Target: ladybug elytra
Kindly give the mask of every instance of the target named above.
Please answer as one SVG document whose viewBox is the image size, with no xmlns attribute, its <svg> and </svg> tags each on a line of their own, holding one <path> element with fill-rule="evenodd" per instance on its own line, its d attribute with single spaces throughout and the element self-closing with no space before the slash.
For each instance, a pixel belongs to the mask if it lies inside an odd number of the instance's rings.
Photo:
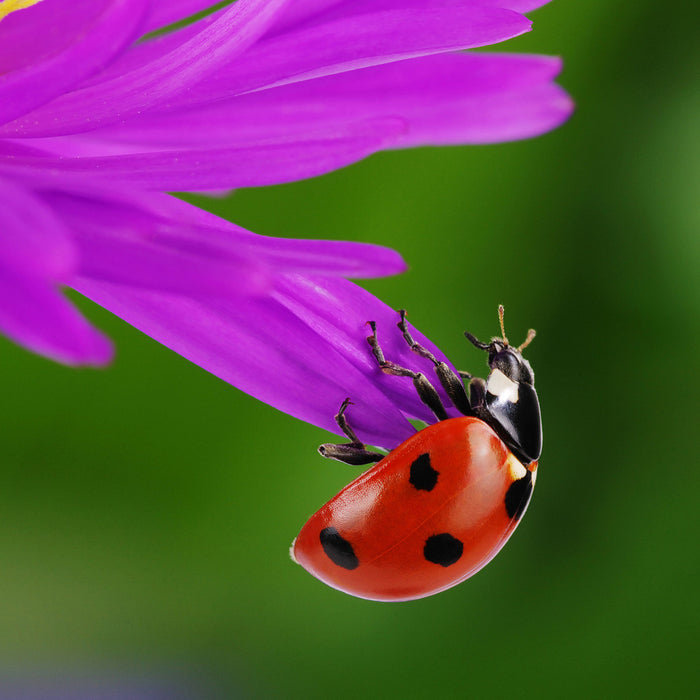
<svg viewBox="0 0 700 700">
<path fill-rule="evenodd" d="M 368 450 L 357 438 L 345 415 L 351 400 L 345 399 L 335 420 L 351 443 L 322 445 L 319 450 L 324 456 L 355 465 L 378 462 L 352 482 L 309 519 L 291 547 L 292 558 L 325 584 L 360 598 L 387 601 L 405 601 L 429 596 L 458 584 L 485 566 L 506 543 L 527 508 L 534 486 L 542 443 L 540 411 L 532 369 L 521 353 L 536 335 L 532 329 L 520 347 L 511 346 L 505 336 L 502 305 L 498 310 L 502 336 L 484 344 L 467 332 L 466 338 L 478 348 L 487 352 L 490 372 L 486 380 L 455 372 L 411 338 L 404 310 L 397 326 L 413 352 L 433 363 L 435 373 L 451 402 L 464 415 L 450 419 L 434 386 L 426 376 L 386 360 L 377 338 L 376 324 L 369 322 L 372 332 L 367 340 L 382 372 L 411 378 L 421 400 L 432 410 L 439 422 L 423 428 L 386 455 Z M 463 379 L 469 379 L 467 393 Z"/>
</svg>

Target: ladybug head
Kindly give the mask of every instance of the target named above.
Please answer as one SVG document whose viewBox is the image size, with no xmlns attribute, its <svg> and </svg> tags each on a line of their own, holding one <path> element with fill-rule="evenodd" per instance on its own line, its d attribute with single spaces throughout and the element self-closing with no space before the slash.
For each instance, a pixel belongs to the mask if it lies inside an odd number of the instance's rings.
<svg viewBox="0 0 700 700">
<path fill-rule="evenodd" d="M 542 439 L 539 404 L 534 387 L 534 373 L 528 361 L 523 358 L 522 351 L 535 338 L 535 330 L 530 330 L 525 341 L 518 347 L 511 346 L 505 334 L 503 320 L 504 310 L 502 304 L 499 308 L 499 315 L 502 337 L 493 338 L 490 343 L 483 343 L 469 333 L 464 333 L 468 340 L 478 348 L 488 352 L 488 363 L 491 371 L 487 380 L 473 380 L 481 383 L 483 390 L 479 392 L 479 406 L 472 406 L 477 412 L 500 436 L 521 462 L 528 464 L 539 459 Z"/>
<path fill-rule="evenodd" d="M 502 337 L 494 337 L 490 343 L 483 343 L 470 333 L 464 333 L 468 340 L 478 348 L 488 352 L 488 363 L 491 370 L 499 370 L 510 380 L 517 383 L 524 383 L 534 386 L 534 373 L 529 363 L 522 355 L 522 350 L 528 346 L 534 338 L 536 334 L 533 328 L 529 330 L 525 341 L 518 348 L 510 345 L 504 331 L 504 308 L 501 304 L 498 311 Z"/>
<path fill-rule="evenodd" d="M 520 347 L 517 348 L 510 345 L 498 338 L 494 338 L 488 346 L 488 363 L 491 370 L 499 370 L 513 382 L 530 384 L 528 385 L 534 385 L 534 373 L 528 361 L 522 356 Z M 534 337 L 534 331 L 531 331 L 532 337 Z"/>
</svg>

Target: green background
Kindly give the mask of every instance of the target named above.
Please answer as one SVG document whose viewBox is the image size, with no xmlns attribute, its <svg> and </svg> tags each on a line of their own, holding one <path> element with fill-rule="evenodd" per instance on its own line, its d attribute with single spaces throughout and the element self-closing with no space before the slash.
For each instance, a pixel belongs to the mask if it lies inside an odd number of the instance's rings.
<svg viewBox="0 0 700 700">
<path fill-rule="evenodd" d="M 566 66 L 561 82 L 576 97 L 577 112 L 565 127 L 541 138 L 514 144 L 384 153 L 340 172 L 302 183 L 239 193 L 207 206 L 252 230 L 265 234 L 374 241 L 399 249 L 412 267 L 407 274 L 365 285 L 389 304 L 410 309 L 411 319 L 460 367 L 484 371 L 483 357 L 463 340 L 462 331 L 495 335 L 497 303 L 506 304 L 508 335 L 519 340 L 532 325 L 539 334 L 527 354 L 536 371 L 546 436 L 538 483 L 528 515 L 504 551 L 475 578 L 438 596 L 410 603 L 384 604 L 353 599 L 318 582 L 288 560 L 287 548 L 306 518 L 356 473 L 315 455 L 326 434 L 257 402 L 177 356 L 97 307 L 80 300 L 80 307 L 116 341 L 119 356 L 107 370 L 74 370 L 50 363 L 0 340 L 2 459 L 0 482 L 0 665 L 6 674 L 106 674 L 115 688 L 123 677 L 188 678 L 196 696 L 280 698 L 485 698 L 698 697 L 698 401 L 700 390 L 699 94 L 695 3 L 558 1 L 534 13 L 535 32 L 508 44 L 506 49 L 564 55 Z"/>
</svg>

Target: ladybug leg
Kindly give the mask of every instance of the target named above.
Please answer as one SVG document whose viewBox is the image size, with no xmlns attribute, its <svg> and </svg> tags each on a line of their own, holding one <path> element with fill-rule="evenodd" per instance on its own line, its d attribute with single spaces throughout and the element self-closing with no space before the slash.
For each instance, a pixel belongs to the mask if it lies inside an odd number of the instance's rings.
<svg viewBox="0 0 700 700">
<path fill-rule="evenodd" d="M 443 361 L 439 361 L 430 351 L 414 341 L 408 329 L 406 319 L 406 310 L 400 310 L 401 319 L 397 325 L 410 349 L 420 356 L 429 360 L 433 363 L 436 374 L 441 384 L 455 407 L 465 415 L 473 415 L 464 385 L 460 377 L 471 378 L 470 373 L 460 372 L 459 376 Z"/>
<path fill-rule="evenodd" d="M 349 424 L 349 423 L 345 415 L 347 408 L 352 402 L 348 396 L 342 403 L 338 413 L 334 418 L 336 422 L 344 434 L 350 439 L 352 443 L 360 445 L 362 444 L 359 440 L 356 434 Z"/>
<path fill-rule="evenodd" d="M 439 420 L 446 420 L 448 416 L 444 406 L 436 390 L 424 374 L 413 371 L 386 360 L 376 337 L 376 323 L 370 320 L 369 324 L 372 330 L 372 335 L 367 338 L 369 344 L 381 370 L 385 373 L 395 376 L 405 376 L 411 378 L 421 401 L 432 411 Z"/>
<path fill-rule="evenodd" d="M 367 450 L 350 426 L 345 416 L 345 412 L 348 406 L 352 402 L 347 397 L 343 402 L 338 413 L 335 417 L 335 421 L 343 432 L 352 442 L 348 444 L 336 444 L 326 443 L 319 446 L 318 451 L 323 457 L 334 459 L 352 465 L 362 465 L 380 461 L 385 455 Z"/>
<path fill-rule="evenodd" d="M 469 402 L 476 413 L 478 413 L 480 409 L 486 407 L 486 382 L 479 377 L 474 377 L 469 383 Z"/>
<path fill-rule="evenodd" d="M 482 420 L 493 427 L 492 418 L 486 404 L 486 383 L 484 379 L 474 377 L 469 383 L 469 394 L 473 415 Z"/>
</svg>

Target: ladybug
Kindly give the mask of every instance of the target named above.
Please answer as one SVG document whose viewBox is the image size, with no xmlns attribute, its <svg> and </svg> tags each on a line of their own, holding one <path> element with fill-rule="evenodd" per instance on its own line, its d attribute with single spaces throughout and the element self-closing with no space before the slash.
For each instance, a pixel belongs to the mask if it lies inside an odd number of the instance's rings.
<svg viewBox="0 0 700 700">
<path fill-rule="evenodd" d="M 400 312 L 399 328 L 413 353 L 432 362 L 439 382 L 462 416 L 449 418 L 438 393 L 426 376 L 386 360 L 377 338 L 376 323 L 369 322 L 372 333 L 367 340 L 382 372 L 411 378 L 422 401 L 430 408 L 439 421 L 422 429 L 386 455 L 365 449 L 345 418 L 350 399 L 342 404 L 335 421 L 351 442 L 347 445 L 323 444 L 318 451 L 324 456 L 351 464 L 377 463 L 347 486 L 308 520 L 291 547 L 292 558 L 316 577 L 332 587 L 361 598 L 383 601 L 404 601 L 430 596 L 460 583 L 485 566 L 507 542 L 527 508 L 535 483 L 542 442 L 540 411 L 532 369 L 521 353 L 536 335 L 531 329 L 523 345 L 512 347 L 505 336 L 502 306 L 498 307 L 502 335 L 485 344 L 467 332 L 465 336 L 476 347 L 487 352 L 490 371 L 486 381 L 461 371 L 458 375 L 425 348 L 414 342 L 407 327 L 405 310 Z M 469 380 L 467 393 L 463 379 Z"/>
</svg>

